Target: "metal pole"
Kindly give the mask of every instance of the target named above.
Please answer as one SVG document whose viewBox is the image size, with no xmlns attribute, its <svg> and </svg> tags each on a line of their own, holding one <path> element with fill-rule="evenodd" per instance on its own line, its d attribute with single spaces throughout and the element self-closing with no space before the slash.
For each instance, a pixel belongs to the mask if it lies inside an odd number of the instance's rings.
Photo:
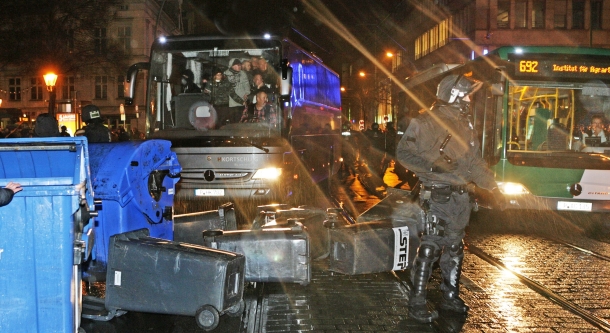
<svg viewBox="0 0 610 333">
<path fill-rule="evenodd" d="M 49 100 L 48 113 L 51 117 L 55 117 L 55 110 L 56 94 L 55 87 L 53 87 L 52 86 L 51 91 L 49 91 L 50 96 Z"/>
</svg>

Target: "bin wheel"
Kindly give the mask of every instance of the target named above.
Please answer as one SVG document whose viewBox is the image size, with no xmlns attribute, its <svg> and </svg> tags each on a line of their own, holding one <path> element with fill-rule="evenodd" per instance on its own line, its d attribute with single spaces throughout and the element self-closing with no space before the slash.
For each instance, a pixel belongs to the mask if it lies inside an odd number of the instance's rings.
<svg viewBox="0 0 610 333">
<path fill-rule="evenodd" d="M 195 318 L 198 325 L 200 327 L 206 331 L 209 331 L 214 329 L 218 326 L 220 317 L 218 312 L 213 306 L 209 305 L 205 305 L 197 310 Z"/>
<path fill-rule="evenodd" d="M 236 304 L 230 307 L 226 312 L 229 316 L 233 317 L 237 317 L 242 315 L 244 310 L 245 310 L 245 303 L 243 299 L 241 299 L 238 304 Z"/>
</svg>

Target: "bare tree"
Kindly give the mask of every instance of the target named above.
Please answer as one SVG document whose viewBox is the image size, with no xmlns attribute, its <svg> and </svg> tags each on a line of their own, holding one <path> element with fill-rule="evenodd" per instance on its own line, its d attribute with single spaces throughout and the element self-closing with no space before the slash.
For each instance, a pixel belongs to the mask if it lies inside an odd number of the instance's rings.
<svg viewBox="0 0 610 333">
<path fill-rule="evenodd" d="M 108 23 L 115 14 L 117 6 L 124 1 L 117 0 L 8 0 L 0 2 L 0 63 L 0 70 L 10 68 L 23 73 L 35 73 L 45 68 L 52 68 L 61 73 L 74 73 L 86 68 L 95 67 L 110 70 L 124 70 L 126 57 L 125 51 L 111 37 L 107 31 Z"/>
</svg>

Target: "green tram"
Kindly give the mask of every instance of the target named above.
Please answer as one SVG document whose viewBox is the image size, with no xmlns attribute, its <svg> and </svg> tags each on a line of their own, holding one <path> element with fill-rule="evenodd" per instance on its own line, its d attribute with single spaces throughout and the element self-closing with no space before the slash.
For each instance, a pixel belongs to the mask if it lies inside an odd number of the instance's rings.
<svg viewBox="0 0 610 333">
<path fill-rule="evenodd" d="M 610 119 L 610 50 L 604 49 L 564 47 L 501 47 L 486 55 L 460 65 L 439 65 L 408 78 L 404 83 L 407 90 L 406 107 L 407 113 L 429 108 L 435 100 L 436 87 L 442 78 L 451 74 L 465 75 L 483 82 L 484 86 L 474 94 L 470 107 L 481 145 L 481 154 L 493 170 L 502 190 L 510 201 L 509 211 L 524 210 L 606 213 L 610 211 L 610 139 L 596 138 L 588 132 L 592 120 L 601 117 L 607 126 Z M 479 200 L 485 206 L 484 197 Z"/>
</svg>

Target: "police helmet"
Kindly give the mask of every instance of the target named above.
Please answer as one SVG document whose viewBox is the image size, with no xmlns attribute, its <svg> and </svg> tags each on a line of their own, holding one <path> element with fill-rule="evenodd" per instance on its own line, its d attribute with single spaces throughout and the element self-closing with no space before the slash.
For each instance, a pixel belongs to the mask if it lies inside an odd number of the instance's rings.
<svg viewBox="0 0 610 333">
<path fill-rule="evenodd" d="M 474 87 L 474 81 L 462 75 L 449 75 L 442 80 L 439 84 L 437 90 L 437 98 L 441 100 L 450 104 L 457 103 L 461 102 L 462 99 L 473 91 Z"/>
<path fill-rule="evenodd" d="M 91 104 L 84 106 L 81 113 L 82 117 L 82 121 L 86 123 L 93 122 L 102 122 L 101 113 L 100 109 L 96 106 Z"/>
<path fill-rule="evenodd" d="M 379 128 L 379 124 L 375 122 L 375 123 L 372 124 L 371 127 L 373 130 L 378 130 Z"/>
</svg>

